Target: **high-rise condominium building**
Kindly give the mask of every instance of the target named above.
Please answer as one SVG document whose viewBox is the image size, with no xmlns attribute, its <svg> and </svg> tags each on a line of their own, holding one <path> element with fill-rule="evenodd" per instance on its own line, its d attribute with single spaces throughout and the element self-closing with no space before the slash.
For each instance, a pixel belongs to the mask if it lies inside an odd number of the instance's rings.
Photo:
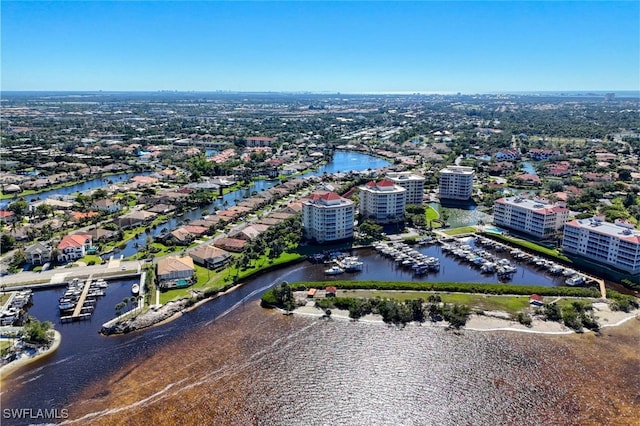
<svg viewBox="0 0 640 426">
<path fill-rule="evenodd" d="M 325 193 L 315 193 L 311 195 L 310 199 L 302 203 L 302 213 L 303 231 L 306 238 L 322 243 L 327 242 L 348 239 L 353 237 L 354 219 L 355 206 L 353 201 L 344 198 L 333 192 L 327 192 Z"/>
<path fill-rule="evenodd" d="M 439 183 L 440 199 L 463 200 L 468 200 L 472 197 L 473 186 L 474 171 L 471 167 L 461 166 L 448 166 L 440 171 L 440 179 Z"/>
<path fill-rule="evenodd" d="M 564 229 L 562 247 L 566 253 L 576 254 L 591 260 L 612 266 L 625 272 L 633 274 L 640 274 L 640 231 L 634 229 L 634 225 L 618 219 L 615 223 L 605 222 L 603 217 L 594 217 L 589 219 L 576 219 L 565 224 Z"/>
<path fill-rule="evenodd" d="M 359 205 L 361 215 L 366 219 L 370 219 L 377 223 L 381 224 L 399 222 L 404 219 L 404 213 L 406 205 L 406 196 L 407 190 L 388 179 L 384 179 L 378 182 L 373 181 L 369 182 L 364 186 L 359 187 L 360 204 Z"/>
<path fill-rule="evenodd" d="M 390 172 L 386 177 L 397 185 L 406 189 L 406 205 L 421 205 L 423 201 L 425 178 L 422 176 L 409 172 Z"/>
<path fill-rule="evenodd" d="M 528 199 L 521 197 L 509 197 L 496 200 L 494 207 L 494 223 L 499 226 L 504 227 L 528 234 L 540 239 L 551 237 L 555 232 L 563 227 L 568 218 L 568 209 L 561 205 L 554 205 L 539 199 Z"/>
</svg>

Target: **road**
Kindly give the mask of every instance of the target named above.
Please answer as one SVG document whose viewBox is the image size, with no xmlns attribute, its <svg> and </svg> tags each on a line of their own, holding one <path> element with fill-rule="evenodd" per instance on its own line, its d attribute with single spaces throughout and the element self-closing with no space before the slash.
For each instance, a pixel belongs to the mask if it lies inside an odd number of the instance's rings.
<svg viewBox="0 0 640 426">
<path fill-rule="evenodd" d="M 131 273 L 140 273 L 141 261 L 124 261 L 116 260 L 100 265 L 70 267 L 62 267 L 40 272 L 23 272 L 0 277 L 0 286 L 4 289 L 8 290 L 13 286 L 18 286 L 28 284 L 65 282 L 70 280 L 75 277 L 85 277 L 92 274 L 96 278 L 107 275 L 111 275 Z"/>
</svg>

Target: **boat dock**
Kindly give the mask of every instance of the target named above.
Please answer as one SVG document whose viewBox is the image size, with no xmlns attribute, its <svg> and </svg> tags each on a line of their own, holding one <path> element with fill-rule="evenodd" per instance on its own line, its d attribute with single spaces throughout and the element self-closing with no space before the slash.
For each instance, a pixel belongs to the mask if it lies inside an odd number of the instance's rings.
<svg viewBox="0 0 640 426">
<path fill-rule="evenodd" d="M 85 283 L 81 294 L 78 302 L 73 312 L 72 317 L 73 318 L 77 318 L 80 316 L 81 312 L 84 307 L 84 304 L 89 291 L 92 278 L 93 275 L 90 275 L 88 279 L 87 279 Z"/>
<path fill-rule="evenodd" d="M 98 292 L 101 294 L 95 294 L 95 288 L 93 288 L 92 281 L 93 275 L 91 274 L 83 285 L 82 290 L 76 302 L 71 302 L 75 304 L 72 314 L 60 317 L 60 322 L 69 322 L 90 319 L 91 316 L 96 303 L 94 296 L 104 295 L 104 292 Z M 101 280 L 98 280 L 96 285 L 100 285 Z"/>
</svg>

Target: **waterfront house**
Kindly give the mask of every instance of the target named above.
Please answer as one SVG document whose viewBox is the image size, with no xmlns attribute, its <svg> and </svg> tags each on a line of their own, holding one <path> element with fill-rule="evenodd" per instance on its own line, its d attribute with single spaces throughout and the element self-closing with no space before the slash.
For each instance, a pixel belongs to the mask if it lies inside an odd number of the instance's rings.
<svg viewBox="0 0 640 426">
<path fill-rule="evenodd" d="M 188 245 L 196 238 L 183 228 L 179 228 L 172 231 L 168 234 L 163 236 L 165 237 L 164 241 L 166 242 L 172 240 L 178 245 Z"/>
<path fill-rule="evenodd" d="M 197 247 L 189 251 L 188 255 L 193 259 L 195 263 L 206 267 L 212 269 L 218 268 L 225 265 L 227 263 L 232 259 L 232 255 L 226 251 L 209 244 L 205 244 Z"/>
<path fill-rule="evenodd" d="M 214 245 L 216 247 L 233 252 L 242 252 L 247 243 L 247 241 L 239 239 L 231 238 L 220 238 L 215 240 Z"/>
<path fill-rule="evenodd" d="M 111 241 L 117 239 L 118 235 L 118 231 L 111 230 L 102 228 L 98 228 L 96 229 L 92 229 L 86 232 L 87 234 L 91 235 L 93 241 L 98 241 L 102 242 Z"/>
<path fill-rule="evenodd" d="M 141 210 L 139 211 L 135 211 L 126 215 L 121 216 L 118 220 L 118 225 L 123 229 L 127 229 L 132 228 L 146 224 L 151 222 L 158 214 L 142 210 Z"/>
<path fill-rule="evenodd" d="M 92 245 L 92 239 L 91 235 L 85 234 L 74 234 L 63 237 L 57 247 L 59 252 L 58 259 L 59 262 L 65 262 L 79 259 L 85 256 Z"/>
<path fill-rule="evenodd" d="M 26 262 L 35 265 L 42 265 L 52 260 L 52 247 L 48 244 L 42 242 L 38 242 L 30 246 L 25 249 L 25 256 Z"/>
<path fill-rule="evenodd" d="M 191 283 L 194 277 L 195 271 L 194 263 L 192 258 L 188 256 L 181 257 L 177 256 L 167 256 L 158 260 L 157 265 L 157 279 L 160 287 L 164 289 L 187 286 Z"/>
</svg>

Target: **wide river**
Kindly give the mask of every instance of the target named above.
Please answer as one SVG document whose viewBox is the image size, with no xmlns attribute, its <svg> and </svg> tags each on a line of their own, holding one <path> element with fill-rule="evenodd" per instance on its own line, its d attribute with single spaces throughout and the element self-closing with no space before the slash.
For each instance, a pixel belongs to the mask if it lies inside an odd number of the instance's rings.
<svg viewBox="0 0 640 426">
<path fill-rule="evenodd" d="M 261 275 L 230 294 L 207 303 L 169 323 L 124 336 L 105 337 L 98 334 L 101 323 L 113 315 L 113 305 L 129 292 L 131 281 L 111 284 L 90 321 L 56 326 L 64 336 L 60 349 L 51 356 L 17 372 L 2 382 L 2 408 L 68 409 L 67 423 L 83 425 L 214 424 L 350 425 L 373 424 L 395 425 L 522 424 L 526 425 L 595 424 L 632 424 L 640 413 L 640 382 L 636 379 L 640 360 L 640 328 L 636 320 L 614 329 L 604 329 L 603 335 L 550 336 L 500 332 L 463 331 L 460 335 L 430 324 L 400 328 L 379 323 L 354 322 L 282 315 L 259 308 L 258 297 L 264 290 L 283 280 L 324 279 L 321 266 L 305 262 Z M 31 313 L 42 319 L 56 319 L 55 297 L 62 289 L 36 293 Z M 379 256 L 364 252 L 369 270 L 355 275 L 366 280 Z M 2 425 L 34 423 L 30 419 L 4 418 Z M 380 260 L 378 268 L 387 268 Z"/>
</svg>

